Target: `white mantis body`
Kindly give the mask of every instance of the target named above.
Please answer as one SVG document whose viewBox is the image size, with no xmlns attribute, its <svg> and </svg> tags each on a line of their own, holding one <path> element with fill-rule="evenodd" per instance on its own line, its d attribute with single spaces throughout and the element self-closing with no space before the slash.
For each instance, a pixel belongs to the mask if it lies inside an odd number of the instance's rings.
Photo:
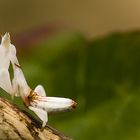
<svg viewBox="0 0 140 140">
<path fill-rule="evenodd" d="M 13 96 L 21 96 L 25 105 L 37 115 L 43 122 L 42 126 L 43 128 L 46 124 L 48 120 L 48 116 L 47 113 L 50 112 L 55 112 L 68 110 L 76 107 L 76 103 L 72 100 L 67 98 L 53 97 L 46 97 L 46 94 L 44 89 L 42 85 L 39 85 L 33 90 L 29 87 L 22 71 L 16 55 L 16 50 L 15 46 L 11 44 L 10 37 L 9 33 L 6 33 L 2 38 L 0 48 L 0 87 L 8 93 Z M 11 62 L 14 74 L 14 77 L 12 81 L 11 82 L 9 71 L 8 72 L 10 63 Z"/>
</svg>

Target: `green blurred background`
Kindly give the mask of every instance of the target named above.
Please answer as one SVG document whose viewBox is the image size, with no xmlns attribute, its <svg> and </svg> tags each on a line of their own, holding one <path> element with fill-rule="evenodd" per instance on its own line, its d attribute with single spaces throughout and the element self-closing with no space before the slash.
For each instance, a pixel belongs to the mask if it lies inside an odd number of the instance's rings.
<svg viewBox="0 0 140 140">
<path fill-rule="evenodd" d="M 137 0 L 120 0 L 116 1 L 108 0 L 105 1 L 101 0 L 90 0 L 84 1 L 80 0 L 72 1 L 57 0 L 48 1 L 44 0 L 36 1 L 31 0 L 25 1 L 14 0 L 12 1 L 4 0 L 6 1 L 0 1 L 0 33 L 4 35 L 4 32 L 9 31 L 12 39 L 12 43 L 16 45 L 18 57 L 29 85 L 33 88 L 38 84 L 42 84 L 45 88 L 48 96 L 60 96 L 74 99 L 78 104 L 77 109 L 71 112 L 56 114 L 50 114 L 48 124 L 76 140 L 139 140 L 140 138 L 140 54 L 140 2 Z M 21 109 L 28 110 L 23 107 L 21 99 L 17 98 L 10 102 L 17 104 Z M 11 99 L 4 91 L 0 90 L 2 96 Z"/>
</svg>

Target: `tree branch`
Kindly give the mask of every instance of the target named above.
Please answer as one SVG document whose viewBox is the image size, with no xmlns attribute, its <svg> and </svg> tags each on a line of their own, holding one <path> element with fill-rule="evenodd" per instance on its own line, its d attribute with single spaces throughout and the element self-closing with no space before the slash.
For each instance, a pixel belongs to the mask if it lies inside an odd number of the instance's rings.
<svg viewBox="0 0 140 140">
<path fill-rule="evenodd" d="M 43 129 L 37 125 L 37 124 L 33 119 L 29 117 L 15 106 L 10 103 L 6 100 L 0 97 L 0 139 L 5 140 L 69 140 L 71 139 L 67 137 L 62 134 L 49 126 L 47 126 L 44 128 Z"/>
</svg>

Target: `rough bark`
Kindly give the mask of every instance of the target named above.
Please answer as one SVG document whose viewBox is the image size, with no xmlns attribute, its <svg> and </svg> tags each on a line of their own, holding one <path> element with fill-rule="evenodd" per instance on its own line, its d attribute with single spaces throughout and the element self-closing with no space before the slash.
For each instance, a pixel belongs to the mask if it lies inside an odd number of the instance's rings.
<svg viewBox="0 0 140 140">
<path fill-rule="evenodd" d="M 6 100 L 0 97 L 0 140 L 70 140 L 70 139 L 54 129 L 48 126 L 46 126 L 43 130 L 38 123 L 31 118 L 29 117 L 15 106 L 10 103 Z"/>
</svg>

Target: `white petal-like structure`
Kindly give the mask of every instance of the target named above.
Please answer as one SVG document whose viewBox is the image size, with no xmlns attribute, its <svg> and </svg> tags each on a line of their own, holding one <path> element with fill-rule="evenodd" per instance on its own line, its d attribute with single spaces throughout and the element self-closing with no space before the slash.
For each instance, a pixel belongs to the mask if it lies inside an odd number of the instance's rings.
<svg viewBox="0 0 140 140">
<path fill-rule="evenodd" d="M 67 98 L 53 97 L 49 97 L 37 96 L 35 100 L 33 102 L 29 103 L 34 107 L 42 109 L 48 112 L 58 112 L 70 110 L 70 109 L 75 108 L 76 104 L 73 100 Z"/>
<path fill-rule="evenodd" d="M 12 95 L 18 96 L 17 85 L 14 83 L 16 83 L 14 79 L 11 85 L 11 81 L 8 69 L 9 69 L 10 61 L 13 63 L 18 63 L 18 61 L 16 55 L 16 50 L 15 46 L 11 44 L 10 37 L 9 33 L 5 33 L 5 34 L 2 38 L 0 46 L 0 87 L 8 93 Z M 13 82 L 14 84 L 14 89 L 13 86 Z"/>
<path fill-rule="evenodd" d="M 10 55 L 9 51 L 10 53 L 9 44 L 10 46 L 9 42 L 10 38 L 9 39 L 9 35 L 7 32 L 2 38 L 0 46 L 0 69 L 3 69 L 4 68 L 8 70 L 10 63 L 9 53 Z"/>
<path fill-rule="evenodd" d="M 48 117 L 47 112 L 41 109 L 39 109 L 35 107 L 29 106 L 28 108 L 34 112 L 43 122 L 42 127 L 46 127 L 45 126 L 48 120 Z"/>
<path fill-rule="evenodd" d="M 20 89 L 18 90 L 20 95 L 20 96 L 24 98 L 28 96 L 31 90 L 27 83 L 23 73 L 19 65 L 18 65 L 14 63 L 13 66 L 14 72 L 14 76 L 13 83 L 12 83 L 14 88 L 15 88 L 16 91 L 18 87 Z"/>
<path fill-rule="evenodd" d="M 12 94 L 12 87 L 10 79 L 10 77 L 9 73 L 7 69 L 0 69 L 0 87 L 7 92 L 7 93 Z"/>
<path fill-rule="evenodd" d="M 26 80 L 22 71 L 19 64 L 18 60 L 16 56 L 16 50 L 15 46 L 11 44 L 10 37 L 9 33 L 5 33 L 5 34 L 2 38 L 0 48 L 0 87 L 10 94 L 14 96 L 21 96 L 23 97 L 28 95 L 30 90 L 29 86 L 27 84 Z M 11 81 L 8 70 L 9 68 L 10 62 L 11 62 L 13 67 L 14 77 L 11 84 Z"/>
<path fill-rule="evenodd" d="M 36 86 L 36 88 L 34 89 L 34 93 L 35 91 L 38 95 L 42 96 L 46 96 L 46 94 L 43 86 L 41 85 L 40 85 Z"/>
</svg>

